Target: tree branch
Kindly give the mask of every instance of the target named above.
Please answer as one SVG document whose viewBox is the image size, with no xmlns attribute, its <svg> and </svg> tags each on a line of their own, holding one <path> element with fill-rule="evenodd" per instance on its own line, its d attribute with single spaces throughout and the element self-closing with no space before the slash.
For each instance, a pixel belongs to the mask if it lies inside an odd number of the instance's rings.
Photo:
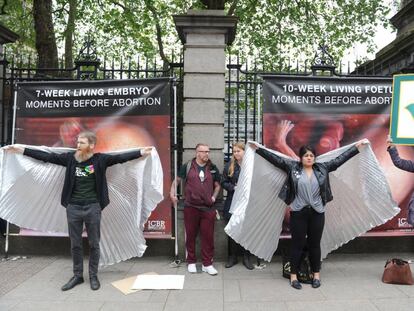
<svg viewBox="0 0 414 311">
<path fill-rule="evenodd" d="M 64 32 L 65 42 L 65 68 L 72 68 L 73 64 L 73 36 L 75 29 L 75 27 L 76 23 L 75 23 L 77 11 L 77 0 L 69 0 L 69 6 L 68 15 L 67 26 Z"/>
<path fill-rule="evenodd" d="M 228 11 L 227 15 L 230 16 L 234 15 L 234 13 L 237 7 L 238 0 L 233 0 L 233 2 L 232 2 Z"/>
<path fill-rule="evenodd" d="M 120 7 L 125 11 L 129 11 L 129 9 L 124 5 L 116 1 L 110 1 L 115 5 Z"/>
<path fill-rule="evenodd" d="M 7 4 L 8 0 L 3 0 L 3 5 L 1 7 L 0 11 L 0 15 L 6 15 L 7 13 L 5 9 L 8 3 Z"/>
<path fill-rule="evenodd" d="M 64 12 L 68 13 L 68 11 L 69 10 L 65 9 L 65 7 L 62 7 L 60 8 L 53 11 L 52 10 L 52 14 L 56 15 L 55 14 Z"/>
<path fill-rule="evenodd" d="M 170 62 L 166 56 L 164 52 L 163 44 L 162 39 L 162 34 L 161 27 L 159 23 L 159 20 L 157 12 L 155 8 L 151 2 L 151 0 L 145 0 L 145 4 L 146 6 L 153 16 L 154 21 L 156 29 L 156 35 L 159 51 L 160 56 L 163 61 L 165 66 L 169 64 L 170 64 Z"/>
</svg>

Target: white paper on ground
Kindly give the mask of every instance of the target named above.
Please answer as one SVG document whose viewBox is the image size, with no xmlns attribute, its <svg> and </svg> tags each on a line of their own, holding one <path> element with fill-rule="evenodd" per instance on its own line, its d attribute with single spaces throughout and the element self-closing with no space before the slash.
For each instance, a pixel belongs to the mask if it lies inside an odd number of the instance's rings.
<svg viewBox="0 0 414 311">
<path fill-rule="evenodd" d="M 124 295 L 127 295 L 139 291 L 139 289 L 132 289 L 132 285 L 133 285 L 136 279 L 136 276 L 132 276 L 121 280 L 116 281 L 111 283 L 114 287 L 121 291 Z M 148 273 L 144 273 L 144 275 L 157 275 L 157 273 L 153 272 L 146 272 Z"/>
<path fill-rule="evenodd" d="M 138 275 L 131 289 L 183 289 L 184 283 L 184 275 Z"/>
</svg>

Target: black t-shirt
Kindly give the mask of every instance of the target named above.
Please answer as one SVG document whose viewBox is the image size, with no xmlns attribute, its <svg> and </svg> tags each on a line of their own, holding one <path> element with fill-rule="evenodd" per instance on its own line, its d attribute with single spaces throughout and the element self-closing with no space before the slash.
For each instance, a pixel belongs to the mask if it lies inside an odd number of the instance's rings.
<svg viewBox="0 0 414 311">
<path fill-rule="evenodd" d="M 75 182 L 73 190 L 71 199 L 70 203 L 89 203 L 98 202 L 96 188 L 96 179 L 94 166 L 90 160 L 76 164 L 75 171 Z"/>
</svg>

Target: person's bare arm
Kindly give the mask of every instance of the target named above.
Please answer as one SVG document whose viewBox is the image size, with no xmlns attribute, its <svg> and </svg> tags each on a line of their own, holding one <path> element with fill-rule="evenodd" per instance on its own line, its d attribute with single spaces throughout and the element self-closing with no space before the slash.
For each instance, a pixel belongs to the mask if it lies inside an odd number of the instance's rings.
<svg viewBox="0 0 414 311">
<path fill-rule="evenodd" d="M 214 184 L 214 190 L 212 198 L 214 204 L 214 202 L 215 202 L 218 195 L 220 191 L 221 187 L 219 182 L 217 181 L 215 181 Z"/>
<path fill-rule="evenodd" d="M 170 190 L 170 198 L 174 205 L 175 206 L 178 201 L 177 192 L 177 185 L 181 182 L 181 178 L 177 176 L 176 178 L 177 179 L 173 181 Z"/>
</svg>

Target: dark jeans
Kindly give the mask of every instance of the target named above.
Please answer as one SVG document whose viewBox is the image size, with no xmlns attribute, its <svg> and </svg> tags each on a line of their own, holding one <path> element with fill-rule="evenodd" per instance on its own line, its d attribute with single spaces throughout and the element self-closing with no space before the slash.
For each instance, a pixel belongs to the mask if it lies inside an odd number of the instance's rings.
<svg viewBox="0 0 414 311">
<path fill-rule="evenodd" d="M 291 244 L 291 273 L 296 274 L 299 268 L 301 259 L 305 246 L 306 246 L 309 253 L 309 259 L 311 266 L 312 272 L 319 272 L 321 264 L 321 250 L 320 243 L 323 231 L 325 219 L 325 214 L 316 212 L 312 207 L 305 207 L 299 211 L 291 211 L 290 216 L 290 229 L 292 237 Z"/>
<path fill-rule="evenodd" d="M 75 276 L 83 276 L 83 255 L 82 238 L 83 224 L 85 224 L 90 248 L 89 267 L 89 277 L 97 276 L 100 253 L 100 246 L 99 248 L 100 236 L 101 208 L 98 202 L 86 205 L 81 205 L 69 204 L 66 209 L 67 213 L 68 229 L 71 242 L 71 251 L 73 263 L 73 272 Z"/>
</svg>

